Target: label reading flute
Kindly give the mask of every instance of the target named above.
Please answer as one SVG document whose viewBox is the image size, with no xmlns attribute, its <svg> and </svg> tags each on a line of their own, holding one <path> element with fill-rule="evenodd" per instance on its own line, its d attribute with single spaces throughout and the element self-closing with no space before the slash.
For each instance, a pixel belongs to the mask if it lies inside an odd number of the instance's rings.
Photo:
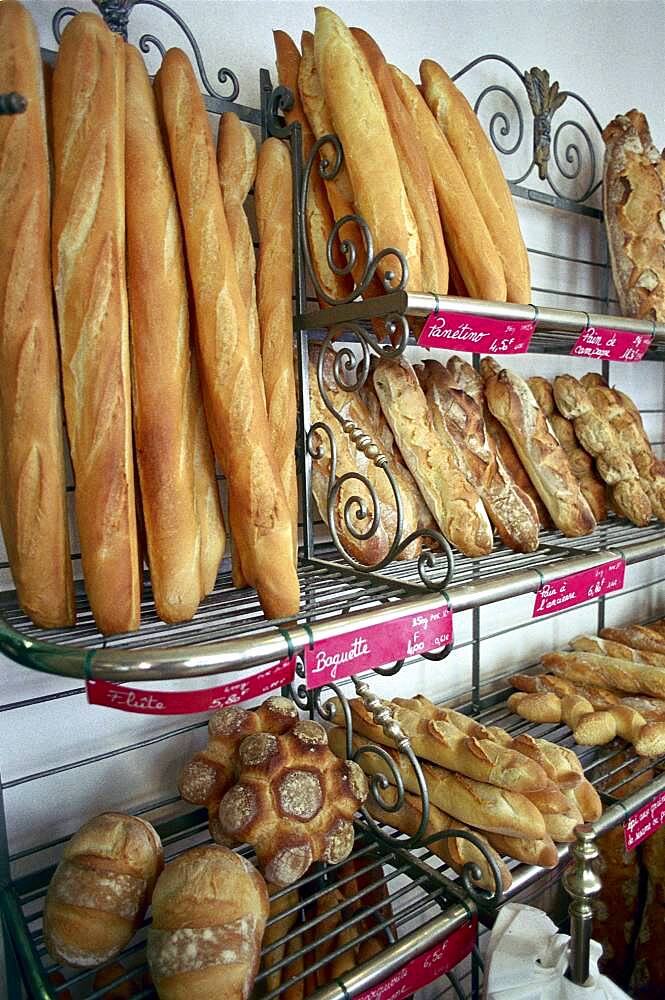
<svg viewBox="0 0 665 1000">
<path fill-rule="evenodd" d="M 665 822 L 665 791 L 662 791 L 626 820 L 623 825 L 626 850 L 631 851 L 656 832 Z"/>
<path fill-rule="evenodd" d="M 412 656 L 441 649 L 450 644 L 453 639 L 452 613 L 446 602 L 423 612 L 406 614 L 390 621 L 343 632 L 329 638 L 315 641 L 314 647 L 305 649 L 306 684 L 310 690 L 332 681 L 336 682 L 354 674 Z"/>
<path fill-rule="evenodd" d="M 570 352 L 571 356 L 589 359 L 623 362 L 636 362 L 641 360 L 651 344 L 652 334 L 637 334 L 605 327 L 596 327 L 588 326 L 578 337 Z"/>
<path fill-rule="evenodd" d="M 623 559 L 615 558 L 595 568 L 572 573 L 548 583 L 542 583 L 537 591 L 532 616 L 535 618 L 584 603 L 606 594 L 621 590 L 624 584 L 625 570 L 625 563 Z"/>
<path fill-rule="evenodd" d="M 525 353 L 528 349 L 535 327 L 535 321 L 508 321 L 479 317 L 471 314 L 447 312 L 445 310 L 432 313 L 427 317 L 418 340 L 418 346 L 426 348 L 438 348 L 457 351 L 500 355 Z"/>
</svg>

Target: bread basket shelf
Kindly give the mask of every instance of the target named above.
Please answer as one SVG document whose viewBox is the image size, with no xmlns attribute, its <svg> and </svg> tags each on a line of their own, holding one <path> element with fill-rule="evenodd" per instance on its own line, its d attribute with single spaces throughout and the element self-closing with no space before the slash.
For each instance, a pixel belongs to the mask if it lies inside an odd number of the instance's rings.
<svg viewBox="0 0 665 1000">
<path fill-rule="evenodd" d="M 283 910 L 282 919 L 295 910 L 299 914 L 293 929 L 264 948 L 263 959 L 276 952 L 298 935 L 304 935 L 301 972 L 291 977 L 293 985 L 334 959 L 353 956 L 353 948 L 383 932 L 386 939 L 379 954 L 358 964 L 353 958 L 333 984 L 306 992 L 312 1000 L 335 1000 L 356 995 L 380 982 L 411 959 L 471 923 L 476 909 L 442 873 L 418 864 L 398 844 L 378 846 L 360 827 L 351 860 L 362 877 L 363 888 L 358 890 L 352 874 L 342 866 L 327 866 L 325 872 L 311 872 L 290 889 L 278 891 L 281 895 L 297 889 L 300 903 Z M 66 981 L 53 975 L 60 971 L 44 948 L 42 925 L 43 899 L 54 867 L 44 867 L 30 875 L 16 878 L 12 885 L 2 890 L 2 912 L 29 994 L 41 1000 L 60 1000 L 64 995 L 99 1000 L 124 983 L 131 982 L 133 1000 L 148 1000 L 156 995 L 146 979 L 145 924 L 124 953 L 101 968 L 112 965 L 107 984 L 96 989 L 92 982 L 101 969 L 68 971 Z M 207 817 L 202 809 L 155 824 L 163 839 L 167 860 L 191 847 L 208 842 Z M 317 903 L 333 885 L 344 894 L 344 902 L 325 912 L 313 913 Z M 254 995 L 275 1000 L 287 986 L 287 982 L 272 990 L 266 986 L 266 973 L 263 969 L 257 977 Z M 339 910 L 342 918 L 332 931 L 321 925 Z M 274 961 L 271 971 L 279 971 L 298 954 Z M 30 850 L 31 861 L 53 845 Z M 140 811 L 143 817 L 151 819 L 154 808 Z M 344 943 L 337 945 L 341 933 Z"/>
</svg>

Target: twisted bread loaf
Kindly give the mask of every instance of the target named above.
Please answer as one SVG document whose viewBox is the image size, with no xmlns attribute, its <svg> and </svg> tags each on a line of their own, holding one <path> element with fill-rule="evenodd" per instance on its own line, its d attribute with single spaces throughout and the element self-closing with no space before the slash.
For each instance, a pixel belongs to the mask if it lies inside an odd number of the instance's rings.
<svg viewBox="0 0 665 1000">
<path fill-rule="evenodd" d="M 227 1000 L 248 1000 L 259 965 L 261 942 L 269 910 L 268 894 L 263 878 L 246 859 L 219 845 L 196 847 L 179 856 L 166 867 L 155 888 L 152 907 L 152 925 L 148 933 L 148 961 L 155 987 L 161 1000 L 208 1000 L 212 997 L 223 997 Z"/>
<path fill-rule="evenodd" d="M 604 629 L 604 638 L 595 636 L 585 635 L 577 637 L 569 643 L 574 650 L 600 654 L 614 659 L 631 661 L 637 663 L 649 664 L 654 666 L 665 667 L 665 652 L 655 652 L 653 648 L 645 649 L 635 648 L 631 643 L 638 642 L 645 643 L 640 635 L 635 636 L 632 629 L 611 630 Z M 615 638 L 611 638 L 608 633 L 612 634 Z M 651 642 L 647 637 L 646 643 Z"/>
<path fill-rule="evenodd" d="M 94 818 L 84 825 L 65 846 L 62 858 L 49 885 L 44 910 L 44 932 L 47 949 L 54 958 L 68 964 L 83 967 L 98 965 L 116 955 L 126 946 L 141 923 L 150 901 L 155 882 L 163 866 L 161 842 L 153 827 L 142 819 L 118 813 L 105 813 Z"/>
<path fill-rule="evenodd" d="M 356 763 L 336 760 L 329 748 L 325 729 L 317 722 L 301 721 L 289 732 L 280 736 L 262 733 L 247 737 L 239 746 L 238 782 L 224 795 L 219 807 L 219 822 L 223 834 L 237 843 L 249 842 L 255 848 L 258 860 L 268 881 L 285 887 L 300 878 L 314 861 L 340 862 L 350 855 L 354 842 L 353 815 L 364 802 L 368 791 L 365 776 Z"/>
</svg>

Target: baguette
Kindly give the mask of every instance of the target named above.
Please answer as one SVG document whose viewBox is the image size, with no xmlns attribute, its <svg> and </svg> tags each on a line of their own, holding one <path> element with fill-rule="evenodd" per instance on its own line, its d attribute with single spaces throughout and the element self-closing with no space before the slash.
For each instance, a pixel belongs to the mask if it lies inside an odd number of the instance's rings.
<svg viewBox="0 0 665 1000">
<path fill-rule="evenodd" d="M 303 949 L 302 934 L 297 934 L 286 942 L 286 955 L 292 959 L 282 970 L 281 991 L 281 1000 L 304 1000 L 304 981 L 302 977 L 304 972 L 304 956 L 296 954 Z M 291 985 L 287 985 L 291 980 L 295 980 Z"/>
<path fill-rule="evenodd" d="M 578 446 L 572 422 L 555 412 L 550 419 L 552 430 L 564 451 L 574 474 L 580 482 L 580 487 L 597 521 L 605 520 L 607 516 L 607 500 L 605 484 L 595 471 L 593 461 L 586 451 Z"/>
<path fill-rule="evenodd" d="M 439 440 L 434 430 L 426 399 L 412 368 L 403 358 L 396 361 L 381 360 L 376 366 L 373 381 L 380 403 L 406 463 L 414 477 L 431 511 L 445 536 L 465 554 L 471 556 L 487 554 L 492 549 L 492 534 L 490 524 L 480 499 L 457 468 L 451 451 Z"/>
<path fill-rule="evenodd" d="M 493 147 L 467 100 L 442 67 L 432 60 L 426 59 L 419 64 L 423 95 L 450 145 L 487 227 L 502 264 L 506 281 L 507 301 L 528 304 L 531 300 L 531 285 L 529 259 L 511 193 Z"/>
<path fill-rule="evenodd" d="M 660 633 L 645 626 L 634 625 L 621 629 L 608 628 L 601 630 L 600 635 L 605 639 L 625 644 L 635 649 L 665 655 L 665 638 Z"/>
<path fill-rule="evenodd" d="M 566 762 L 549 757 L 537 740 L 527 733 L 521 733 L 509 744 L 510 748 L 537 762 L 545 772 L 548 778 L 561 788 L 574 787 L 580 782 L 582 776 L 580 771 L 568 766 Z M 542 741 L 550 747 L 556 748 L 557 745 Z"/>
<path fill-rule="evenodd" d="M 285 891 L 271 885 L 269 917 L 261 944 L 262 952 L 270 947 L 262 962 L 262 970 L 267 973 L 265 981 L 265 991 L 269 993 L 279 988 L 282 977 L 282 969 L 269 971 L 285 957 L 285 944 L 283 940 L 292 929 L 298 918 L 299 895 L 296 889 Z"/>
<path fill-rule="evenodd" d="M 393 699 L 393 704 L 421 715 L 424 719 L 442 721 L 453 725 L 466 735 L 479 739 L 489 739 L 490 735 L 486 727 L 478 723 L 472 718 L 452 709 L 438 706 L 422 695 L 418 694 L 413 699 L 405 699 L 397 697 Z"/>
<path fill-rule="evenodd" d="M 576 840 L 575 831 L 576 827 L 582 823 L 582 815 L 578 806 L 570 802 L 562 791 L 555 788 L 539 792 L 528 793 L 527 797 L 539 810 L 543 816 L 547 834 L 554 843 L 572 843 Z"/>
<path fill-rule="evenodd" d="M 665 653 L 661 653 L 633 648 L 623 642 L 595 636 L 582 635 L 569 642 L 573 649 L 580 652 L 589 652 L 604 655 L 613 659 L 624 660 L 661 667 L 665 667 Z M 606 632 L 611 631 L 615 633 L 620 632 L 625 636 L 625 630 L 602 630 Z"/>
<path fill-rule="evenodd" d="M 390 69 L 396 91 L 410 117 L 412 133 L 420 145 L 429 165 L 437 198 L 447 252 L 460 274 L 469 297 L 494 301 L 506 301 L 506 284 L 502 263 L 489 231 L 458 162 L 445 136 L 414 83 L 396 67 L 391 65 Z"/>
<path fill-rule="evenodd" d="M 507 707 L 513 712 L 528 720 L 539 724 L 548 723 L 558 723 L 562 721 L 561 702 L 558 696 L 551 692 L 530 694 L 519 692 L 510 696 L 507 700 Z"/>
<path fill-rule="evenodd" d="M 596 523 L 592 513 L 569 466 L 564 452 L 549 428 L 547 421 L 526 382 L 504 368 L 498 375 L 491 376 L 485 383 L 486 398 L 490 410 L 503 425 L 557 527 L 569 538 L 588 534 L 595 529 Z"/>
<path fill-rule="evenodd" d="M 421 253 L 421 288 L 443 294 L 447 294 L 449 280 L 448 261 L 432 176 L 426 159 L 412 141 L 410 118 L 396 91 L 388 65 L 379 47 L 368 33 L 358 28 L 351 28 L 351 32 L 363 52 L 381 95 L 395 147 L 406 192 L 418 229 Z"/>
<path fill-rule="evenodd" d="M 545 827 L 542 815 L 523 795 L 468 778 L 428 763 L 421 764 L 431 801 L 444 812 L 472 827 L 509 836 L 545 838 Z M 407 791 L 419 795 L 418 782 L 407 757 L 393 749 L 386 747 L 386 752 L 392 759 Z M 392 785 L 396 783 L 394 776 L 376 754 L 364 754 L 358 761 L 367 775 L 385 774 Z M 345 734 L 342 728 L 333 728 L 329 734 L 329 744 L 337 756 L 346 756 Z M 365 744 L 365 740 L 353 734 L 353 746 L 355 751 Z"/>
<path fill-rule="evenodd" d="M 534 738 L 536 745 L 557 770 L 557 782 L 561 788 L 570 787 L 576 787 L 584 780 L 584 772 L 578 757 L 573 750 L 541 738 Z M 566 778 L 572 773 L 577 773 L 580 780 L 575 782 Z"/>
<path fill-rule="evenodd" d="M 484 381 L 479 372 L 468 362 L 456 355 L 452 355 L 447 360 L 446 367 L 454 381 L 455 386 L 460 389 L 473 399 L 479 406 L 484 407 Z"/>
<path fill-rule="evenodd" d="M 573 789 L 565 789 L 564 793 L 571 803 L 577 806 L 581 811 L 584 822 L 594 822 L 599 819 L 602 814 L 602 803 L 600 797 L 592 784 L 585 778 Z"/>
<path fill-rule="evenodd" d="M 264 613 L 271 618 L 292 617 L 299 609 L 299 587 L 293 555 L 293 543 L 290 515 L 270 445 L 268 421 L 260 387 L 261 371 L 252 350 L 218 180 L 213 144 L 201 95 L 190 62 L 180 49 L 169 50 L 158 73 L 159 91 L 170 147 L 196 305 L 198 346 L 206 407 L 215 453 L 227 476 L 233 511 L 238 521 L 231 525 L 245 578 L 256 589 Z"/>
<path fill-rule="evenodd" d="M 590 653 L 570 652 L 553 652 L 544 655 L 540 660 L 547 669 L 564 676 L 576 683 L 605 685 L 632 694 L 644 694 L 665 699 L 665 672 L 661 668 L 632 663 Z"/>
<path fill-rule="evenodd" d="M 554 842 L 548 835 L 540 839 L 534 839 L 530 837 L 510 837 L 488 832 L 486 836 L 489 843 L 496 851 L 527 864 L 534 865 L 545 868 L 554 868 L 558 863 L 558 853 Z"/>
<path fill-rule="evenodd" d="M 125 168 L 124 159 L 125 81 L 124 43 L 94 14 L 79 14 L 64 28 L 53 79 L 53 156 L 55 172 L 52 230 L 53 276 L 59 323 L 66 421 L 76 485 L 75 502 L 86 591 L 97 626 L 104 634 L 132 631 L 140 624 L 140 591 L 131 418 L 130 358 L 125 263 Z"/>
<path fill-rule="evenodd" d="M 453 380 L 448 370 L 437 362 L 425 360 L 421 382 L 426 393 L 435 429 L 441 439 L 448 440 L 458 459 L 458 465 L 470 484 L 478 493 L 492 522 L 506 546 L 520 552 L 531 552 L 537 550 L 539 527 L 537 512 L 531 499 L 515 485 L 501 461 L 497 459 L 495 442 L 487 432 L 481 407 L 469 396 L 453 386 Z"/>
<path fill-rule="evenodd" d="M 420 266 L 420 242 L 416 225 L 403 184 L 398 160 L 381 96 L 362 51 L 342 20 L 330 10 L 319 6 L 316 11 L 315 46 L 316 68 L 335 129 L 342 144 L 357 211 L 367 221 L 377 251 L 395 247 L 404 254 L 408 268 L 408 287 L 413 291 L 422 289 Z M 391 284 L 390 274 L 398 269 L 394 257 L 389 255 L 379 263 L 378 274 L 388 288 Z"/>
<path fill-rule="evenodd" d="M 200 399 L 192 398 L 195 384 L 191 374 L 187 289 L 177 204 L 161 135 L 154 96 L 142 56 L 133 46 L 125 47 L 126 86 L 126 176 L 127 274 L 130 315 L 135 440 L 152 587 L 158 615 L 168 623 L 191 620 L 204 593 L 201 566 L 201 534 L 197 514 L 193 457 L 196 426 L 190 415 L 200 407 Z M 224 531 L 220 513 L 219 530 Z"/>
<path fill-rule="evenodd" d="M 298 493 L 295 456 L 297 411 L 294 358 L 292 290 L 293 286 L 292 177 L 290 156 L 286 146 L 277 139 L 268 139 L 262 144 L 259 155 L 255 187 L 255 207 L 259 239 L 259 251 L 257 281 L 257 299 L 261 340 L 262 365 L 272 451 L 279 471 L 290 514 L 294 562 L 298 561 Z"/>
<path fill-rule="evenodd" d="M 310 175 L 309 189 L 310 193 L 305 208 L 305 217 L 312 267 L 323 292 L 332 300 L 341 300 L 347 297 L 353 288 L 350 275 L 337 274 L 332 270 L 327 258 L 327 240 L 335 221 L 323 179 L 315 168 Z M 301 128 L 303 161 L 307 164 L 314 141 L 314 136 L 307 120 L 298 88 L 298 79 L 301 62 L 301 54 L 293 41 L 284 31 L 273 31 L 279 85 L 289 88 L 293 97 L 293 107 L 283 113 L 288 124 L 297 122 Z M 337 266 L 343 266 L 345 262 L 337 246 L 333 251 L 333 258 Z M 320 303 L 325 308 L 325 300 Z"/>
<path fill-rule="evenodd" d="M 37 626 L 50 628 L 75 624 L 75 612 L 67 514 L 62 406 L 57 339 L 52 299 L 49 237 L 50 187 L 45 104 L 40 50 L 35 24 L 21 4 L 8 0 L 0 5 L 0 92 L 19 92 L 27 99 L 27 110 L 21 114 L 0 117 L 0 372 L 0 523 L 19 604 Z"/>
</svg>

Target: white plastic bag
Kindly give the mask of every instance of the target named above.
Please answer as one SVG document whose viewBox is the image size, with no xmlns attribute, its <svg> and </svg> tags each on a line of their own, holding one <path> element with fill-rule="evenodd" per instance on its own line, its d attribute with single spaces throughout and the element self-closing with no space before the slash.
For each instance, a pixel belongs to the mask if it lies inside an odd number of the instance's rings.
<svg viewBox="0 0 665 1000">
<path fill-rule="evenodd" d="M 585 986 L 577 986 L 565 977 L 568 964 L 569 936 L 558 934 L 555 924 L 540 910 L 517 903 L 507 903 L 501 909 L 493 928 L 485 961 L 484 1000 L 629 1000 L 628 996 L 598 971 L 598 961 L 602 953 L 602 947 L 595 941 L 590 942 L 589 978 Z"/>
</svg>

